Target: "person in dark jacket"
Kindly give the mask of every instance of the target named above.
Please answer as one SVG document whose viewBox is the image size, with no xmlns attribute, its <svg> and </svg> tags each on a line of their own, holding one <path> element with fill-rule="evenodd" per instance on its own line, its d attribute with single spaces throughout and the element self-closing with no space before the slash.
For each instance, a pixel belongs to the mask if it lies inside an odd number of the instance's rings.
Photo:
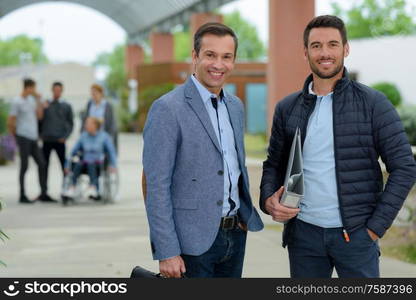
<svg viewBox="0 0 416 300">
<path fill-rule="evenodd" d="M 62 170 L 64 172 L 66 152 L 66 142 L 73 129 L 73 112 L 70 104 L 62 99 L 63 85 L 61 82 L 54 82 L 52 86 L 52 98 L 44 103 L 44 116 L 41 123 L 40 135 L 43 142 L 43 153 L 46 163 L 46 174 L 48 174 L 49 161 L 52 150 L 55 150 L 61 165 Z"/>
<path fill-rule="evenodd" d="M 282 246 L 288 246 L 291 277 L 331 277 L 334 267 L 339 277 L 379 277 L 379 252 L 378 239 L 382 237 L 393 222 L 416 179 L 416 167 L 409 143 L 398 115 L 391 103 L 382 93 L 349 79 L 343 60 L 349 53 L 346 30 L 342 20 L 334 16 L 320 16 L 313 19 L 304 30 L 304 52 L 312 73 L 307 79 L 302 90 L 286 97 L 276 105 L 267 157 L 263 165 L 260 202 L 261 209 L 276 221 L 285 223 Z M 288 208 L 279 203 L 283 190 L 283 185 L 291 143 L 297 127 L 301 130 L 305 192 L 298 208 Z M 383 187 L 383 178 L 379 158 L 383 161 L 389 174 L 387 182 Z"/>
</svg>

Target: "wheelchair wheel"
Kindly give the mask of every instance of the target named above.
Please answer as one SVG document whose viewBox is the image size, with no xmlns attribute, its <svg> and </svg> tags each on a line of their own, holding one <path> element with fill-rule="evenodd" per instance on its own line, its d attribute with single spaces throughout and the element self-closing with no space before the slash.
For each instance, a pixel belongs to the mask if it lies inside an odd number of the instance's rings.
<svg viewBox="0 0 416 300">
<path fill-rule="evenodd" d="M 101 177 L 103 177 L 102 188 L 102 197 L 103 203 L 114 203 L 117 199 L 118 195 L 119 183 L 119 176 L 118 172 L 113 173 L 111 172 L 105 172 L 104 176 Z"/>
</svg>

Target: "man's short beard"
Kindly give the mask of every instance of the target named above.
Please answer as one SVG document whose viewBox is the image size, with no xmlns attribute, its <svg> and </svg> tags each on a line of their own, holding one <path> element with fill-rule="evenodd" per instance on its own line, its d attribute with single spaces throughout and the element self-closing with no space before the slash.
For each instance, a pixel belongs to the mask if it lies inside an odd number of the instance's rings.
<svg viewBox="0 0 416 300">
<path fill-rule="evenodd" d="M 322 79 L 330 79 L 334 77 L 341 72 L 344 66 L 344 59 L 342 59 L 340 64 L 339 65 L 334 71 L 329 74 L 324 74 L 317 69 L 311 62 L 310 58 L 309 60 L 309 64 L 312 71 L 315 75 Z"/>
</svg>

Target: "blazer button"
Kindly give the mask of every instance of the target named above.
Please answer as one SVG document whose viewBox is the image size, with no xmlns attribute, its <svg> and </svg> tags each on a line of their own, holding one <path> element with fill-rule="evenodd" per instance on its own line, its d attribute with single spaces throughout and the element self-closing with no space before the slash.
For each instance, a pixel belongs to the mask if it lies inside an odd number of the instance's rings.
<svg viewBox="0 0 416 300">
<path fill-rule="evenodd" d="M 218 173 L 218 175 L 222 176 L 224 174 L 223 170 L 219 170 Z"/>
<path fill-rule="evenodd" d="M 217 200 L 217 205 L 220 206 L 224 205 L 223 204 L 223 200 L 219 200 L 218 202 Z"/>
</svg>

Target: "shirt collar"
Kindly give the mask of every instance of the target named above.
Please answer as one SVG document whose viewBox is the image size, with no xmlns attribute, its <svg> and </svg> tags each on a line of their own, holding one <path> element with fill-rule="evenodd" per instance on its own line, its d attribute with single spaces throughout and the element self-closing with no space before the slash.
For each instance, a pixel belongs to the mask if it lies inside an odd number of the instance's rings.
<svg viewBox="0 0 416 300">
<path fill-rule="evenodd" d="M 206 87 L 201 84 L 195 76 L 194 74 L 190 76 L 195 85 L 205 105 L 211 98 L 218 98 L 216 94 L 211 93 Z M 223 89 L 222 88 L 220 94 L 220 98 L 219 100 L 221 101 L 226 99 L 225 94 Z"/>
<path fill-rule="evenodd" d="M 309 84 L 308 88 L 309 92 L 309 94 L 315 95 L 319 97 L 331 96 L 333 93 L 333 91 L 329 93 L 328 94 L 323 96 L 324 95 L 317 95 L 313 90 L 313 82 L 312 80 Z"/>
</svg>

